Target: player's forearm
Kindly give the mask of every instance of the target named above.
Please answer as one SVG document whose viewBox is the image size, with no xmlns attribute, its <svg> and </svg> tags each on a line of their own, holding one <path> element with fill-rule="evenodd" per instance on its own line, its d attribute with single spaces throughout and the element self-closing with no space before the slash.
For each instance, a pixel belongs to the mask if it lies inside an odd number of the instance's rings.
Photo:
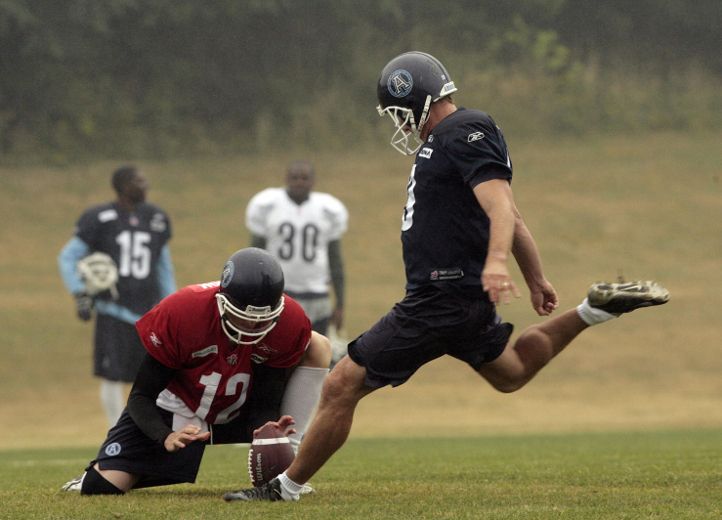
<svg viewBox="0 0 722 520">
<path fill-rule="evenodd" d="M 163 445 L 163 443 L 172 430 L 164 421 L 156 404 L 156 400 L 160 392 L 162 392 L 173 377 L 174 370 L 164 366 L 147 353 L 140 367 L 128 400 L 128 413 L 136 424 L 146 436 Z"/>
<path fill-rule="evenodd" d="M 517 217 L 515 227 L 512 248 L 512 252 L 528 286 L 536 284 L 544 278 L 541 257 L 534 238 L 521 217 Z"/>
<path fill-rule="evenodd" d="M 172 432 L 171 428 L 165 424 L 159 412 L 154 400 L 148 398 L 139 394 L 135 394 L 131 393 L 128 400 L 128 412 L 133 420 L 142 432 L 149 438 L 163 445 L 165 440 Z"/>
<path fill-rule="evenodd" d="M 494 261 L 499 261 L 506 262 L 513 243 L 514 223 L 513 213 L 503 208 L 499 208 L 489 215 L 490 223 L 490 232 L 487 262 Z"/>
<path fill-rule="evenodd" d="M 344 267 L 341 252 L 341 244 L 339 240 L 329 242 L 328 246 L 329 260 L 329 266 L 331 281 L 334 291 L 335 296 L 336 308 L 344 308 L 345 288 L 345 284 Z"/>
<path fill-rule="evenodd" d="M 506 264 L 511 250 L 513 241 L 515 224 L 515 219 L 512 202 L 504 197 L 494 201 L 494 205 L 489 205 L 485 210 L 490 221 L 489 240 L 487 258 L 485 267 L 489 267 L 492 263 L 502 263 Z"/>
<path fill-rule="evenodd" d="M 247 401 L 249 434 L 252 438 L 252 431 L 269 421 L 277 420 L 280 415 L 281 404 L 290 373 L 288 369 L 275 368 L 256 364 L 253 368 L 253 386 Z"/>
<path fill-rule="evenodd" d="M 477 185 L 474 189 L 474 193 L 480 205 L 490 220 L 489 238 L 485 271 L 496 263 L 495 269 L 505 269 L 512 246 L 515 223 L 515 208 L 510 188 L 507 182 L 502 180 L 491 180 Z"/>
</svg>

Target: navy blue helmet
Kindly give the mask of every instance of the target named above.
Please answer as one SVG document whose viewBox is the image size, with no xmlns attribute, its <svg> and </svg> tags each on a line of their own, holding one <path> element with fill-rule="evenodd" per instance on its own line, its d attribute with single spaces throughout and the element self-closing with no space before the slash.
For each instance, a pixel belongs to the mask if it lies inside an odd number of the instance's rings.
<svg viewBox="0 0 722 520">
<path fill-rule="evenodd" d="M 420 133 L 427 122 L 431 103 L 458 91 L 443 64 L 431 55 L 422 52 L 412 51 L 400 55 L 389 61 L 382 71 L 378 82 L 377 93 L 379 104 L 377 108 L 380 116 L 389 115 L 395 124 L 396 130 L 391 140 L 391 145 L 403 154 L 412 155 L 421 147 Z"/>
<path fill-rule="evenodd" d="M 219 291 L 216 296 L 223 329 L 227 336 L 236 343 L 247 345 L 258 343 L 276 324 L 284 308 L 284 274 L 278 261 L 265 250 L 257 248 L 245 248 L 234 253 L 225 264 L 221 275 Z M 246 325 L 239 325 L 239 320 Z M 238 318 L 232 321 L 229 317 Z"/>
</svg>

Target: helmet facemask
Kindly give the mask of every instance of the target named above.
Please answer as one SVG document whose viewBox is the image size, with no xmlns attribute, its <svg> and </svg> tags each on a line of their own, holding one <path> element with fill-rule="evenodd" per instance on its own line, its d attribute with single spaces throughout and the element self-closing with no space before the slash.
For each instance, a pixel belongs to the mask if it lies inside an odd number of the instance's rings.
<svg viewBox="0 0 722 520">
<path fill-rule="evenodd" d="M 276 325 L 284 307 L 284 297 L 282 296 L 277 304 L 273 309 L 269 306 L 259 307 L 249 305 L 244 309 L 235 306 L 225 294 L 218 292 L 216 296 L 217 303 L 221 319 L 221 323 L 223 331 L 232 342 L 242 345 L 252 345 L 261 341 Z M 228 315 L 244 320 L 251 323 L 264 323 L 268 323 L 260 328 L 246 329 L 237 326 L 232 323 Z"/>
<path fill-rule="evenodd" d="M 378 104 L 377 109 L 380 116 L 389 115 L 393 122 L 396 128 L 390 142 L 391 146 L 404 155 L 414 155 L 423 144 L 423 142 L 420 137 L 421 131 L 428 118 L 428 114 L 431 101 L 431 96 L 427 96 L 425 105 L 417 125 L 412 109 L 394 105 L 383 108 Z"/>
</svg>

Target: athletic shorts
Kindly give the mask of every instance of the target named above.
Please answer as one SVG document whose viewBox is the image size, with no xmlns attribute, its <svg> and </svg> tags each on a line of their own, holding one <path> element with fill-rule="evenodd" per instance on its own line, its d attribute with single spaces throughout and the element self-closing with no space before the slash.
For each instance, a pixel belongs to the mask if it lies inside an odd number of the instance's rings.
<svg viewBox="0 0 722 520">
<path fill-rule="evenodd" d="M 502 322 L 496 313 L 495 308 L 481 288 L 462 288 L 452 284 L 440 283 L 407 292 L 404 299 L 367 331 L 351 342 L 348 347 L 348 354 L 354 362 L 366 368 L 366 385 L 372 388 L 378 388 L 388 385 L 397 386 L 404 383 L 423 365 L 444 355 L 449 355 L 467 363 L 475 370 L 497 358 L 503 351 L 513 331 L 513 325 Z"/>
<path fill-rule="evenodd" d="M 312 330 L 326 336 L 332 311 L 331 299 L 328 293 L 324 294 L 314 294 L 306 293 L 300 294 L 287 291 L 287 294 L 297 301 L 301 306 L 311 322 Z"/>
<path fill-rule="evenodd" d="M 141 477 L 133 489 L 149 487 L 195 482 L 199 469 L 205 448 L 210 442 L 192 442 L 184 448 L 172 453 L 167 451 L 163 445 L 149 438 L 141 431 L 125 409 L 115 426 L 109 430 L 108 435 L 101 447 L 95 460 L 91 461 L 85 471 L 97 462 L 102 470 L 117 470 L 126 472 Z M 237 419 L 226 424 L 212 426 L 212 444 L 218 444 L 250 442 L 250 438 L 246 432 L 245 420 Z M 164 410 L 160 410 L 163 419 L 170 428 L 174 414 Z M 239 453 L 239 466 L 246 464 Z"/>
<path fill-rule="evenodd" d="M 125 382 L 129 383 L 133 382 L 146 352 L 137 333 L 135 326 L 103 314 L 97 314 L 96 319 L 94 343 L 94 375 L 108 380 Z"/>
</svg>

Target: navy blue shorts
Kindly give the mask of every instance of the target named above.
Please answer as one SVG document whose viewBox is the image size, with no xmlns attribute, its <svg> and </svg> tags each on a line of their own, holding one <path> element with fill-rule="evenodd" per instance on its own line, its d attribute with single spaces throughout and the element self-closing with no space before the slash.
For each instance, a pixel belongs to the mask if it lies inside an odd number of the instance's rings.
<svg viewBox="0 0 722 520">
<path fill-rule="evenodd" d="M 147 437 L 138 427 L 125 409 L 115 426 L 111 428 L 95 459 L 89 463 L 88 469 L 98 462 L 101 470 L 117 470 L 141 476 L 134 488 L 138 488 L 195 482 L 204 452 L 205 448 L 211 442 L 192 442 L 182 449 L 172 453 L 168 452 L 163 445 Z M 212 426 L 213 435 L 212 440 L 213 444 L 220 444 L 250 442 L 245 425 L 245 419 L 237 418 L 226 424 Z M 168 427 L 172 424 L 173 414 L 161 409 L 161 414 Z M 239 453 L 239 467 L 245 464 Z"/>
<path fill-rule="evenodd" d="M 135 326 L 103 314 L 97 314 L 94 339 L 94 375 L 108 380 L 132 383 L 135 377 L 146 352 L 137 333 Z"/>
<path fill-rule="evenodd" d="M 368 330 L 350 343 L 348 347 L 348 354 L 354 362 L 366 368 L 366 385 L 372 388 L 378 388 L 388 385 L 397 386 L 404 383 L 423 365 L 444 355 L 449 355 L 467 363 L 477 371 L 483 364 L 494 360 L 502 353 L 513 331 L 513 325 L 502 322 L 496 313 L 495 308 L 481 288 L 464 288 L 449 284 L 439 283 L 419 289 L 408 291 L 403 300 L 395 305 L 392 310 Z"/>
</svg>

